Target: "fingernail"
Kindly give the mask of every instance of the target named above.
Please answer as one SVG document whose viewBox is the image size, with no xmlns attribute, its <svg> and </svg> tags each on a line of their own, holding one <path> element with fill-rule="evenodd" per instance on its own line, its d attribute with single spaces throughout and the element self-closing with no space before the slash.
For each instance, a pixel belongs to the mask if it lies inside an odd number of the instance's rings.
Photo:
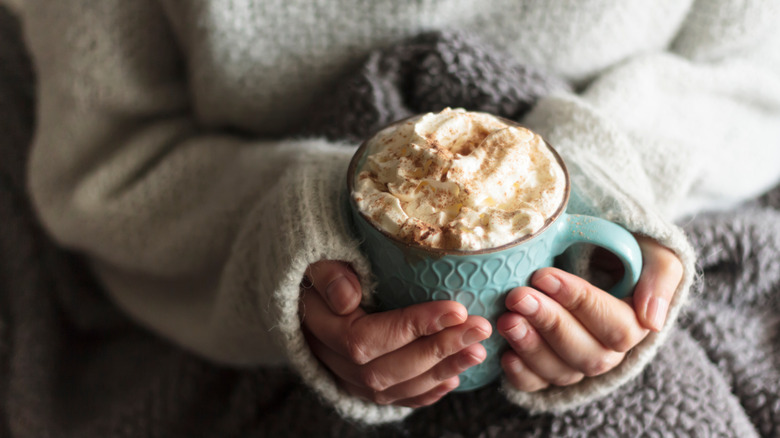
<svg viewBox="0 0 780 438">
<path fill-rule="evenodd" d="M 507 331 L 506 334 L 511 341 L 518 341 L 524 338 L 528 331 L 528 329 L 525 323 L 521 321 L 521 322 L 516 325 Z"/>
<path fill-rule="evenodd" d="M 478 327 L 476 327 L 469 330 L 463 334 L 462 341 L 464 344 L 469 345 L 474 343 L 485 339 L 488 337 L 488 333 Z"/>
<path fill-rule="evenodd" d="M 514 305 L 513 309 L 519 313 L 523 315 L 530 316 L 538 310 L 539 306 L 539 302 L 533 297 L 527 294 L 524 298 Z"/>
<path fill-rule="evenodd" d="M 665 321 L 668 308 L 668 303 L 664 298 L 654 297 L 649 300 L 647 311 L 647 318 L 651 325 L 656 331 L 660 331 L 663 327 Z"/>
<path fill-rule="evenodd" d="M 345 311 L 347 309 L 351 302 L 352 297 L 350 296 L 354 291 L 352 285 L 346 277 L 341 276 L 329 282 L 325 292 L 329 302 L 331 305 L 334 311 L 339 312 Z"/>
<path fill-rule="evenodd" d="M 484 358 L 481 358 L 472 353 L 467 353 L 459 355 L 458 360 L 458 365 L 460 369 L 464 370 L 476 365 L 482 362 Z"/>
<path fill-rule="evenodd" d="M 442 316 L 438 319 L 437 323 L 439 327 L 439 330 L 457 325 L 463 322 L 464 318 L 456 312 L 451 312 Z"/>
<path fill-rule="evenodd" d="M 550 274 L 543 276 L 535 281 L 534 283 L 537 288 L 549 294 L 554 294 L 558 292 L 561 287 L 561 282 L 554 276 Z"/>
</svg>

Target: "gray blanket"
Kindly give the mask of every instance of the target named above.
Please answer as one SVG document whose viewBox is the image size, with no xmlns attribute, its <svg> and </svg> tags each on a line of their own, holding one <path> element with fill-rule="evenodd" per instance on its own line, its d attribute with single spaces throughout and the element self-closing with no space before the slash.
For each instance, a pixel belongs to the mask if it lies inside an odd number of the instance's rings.
<svg viewBox="0 0 780 438">
<path fill-rule="evenodd" d="M 287 368 L 242 370 L 219 367 L 200 359 L 133 325 L 106 299 L 79 257 L 54 245 L 38 225 L 24 189 L 24 163 L 34 126 L 34 78 L 13 17 L 0 7 L 0 437 L 179 437 L 374 436 L 381 437 L 538 436 L 780 436 L 780 187 L 736 211 L 699 216 L 684 224 L 699 253 L 703 280 L 697 285 L 693 300 L 666 346 L 639 377 L 602 400 L 559 415 L 533 415 L 505 401 L 494 385 L 472 393 L 449 395 L 436 405 L 419 410 L 402 423 L 370 428 L 344 421 L 318 400 Z M 471 39 L 456 34 L 433 34 L 375 53 L 357 70 L 345 78 L 301 132 L 357 140 L 380 125 L 413 112 L 432 110 L 448 105 L 488 111 L 517 119 L 540 97 L 567 84 L 501 56 Z"/>
</svg>

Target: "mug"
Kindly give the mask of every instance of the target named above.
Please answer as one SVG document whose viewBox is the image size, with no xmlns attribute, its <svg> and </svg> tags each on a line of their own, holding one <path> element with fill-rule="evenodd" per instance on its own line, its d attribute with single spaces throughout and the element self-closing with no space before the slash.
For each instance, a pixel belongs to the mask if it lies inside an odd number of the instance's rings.
<svg viewBox="0 0 780 438">
<path fill-rule="evenodd" d="M 479 388 L 496 380 L 501 375 L 500 356 L 507 343 L 496 331 L 496 321 L 506 310 L 505 299 L 509 291 L 515 287 L 527 285 L 532 274 L 540 268 L 553 266 L 553 259 L 575 243 L 587 243 L 599 246 L 615 254 L 624 266 L 624 277 L 608 292 L 619 298 L 629 295 L 638 281 L 642 266 L 641 252 L 634 236 L 621 226 L 600 218 L 566 213 L 571 187 L 569 173 L 561 157 L 549 143 L 545 142 L 563 170 L 566 181 L 564 201 L 538 232 L 522 237 L 510 243 L 493 248 L 469 251 L 437 249 L 403 241 L 373 225 L 360 211 L 352 195 L 355 180 L 364 163 L 369 139 L 358 148 L 349 165 L 347 177 L 348 198 L 355 229 L 361 240 L 361 248 L 369 259 L 377 284 L 375 292 L 379 310 L 390 310 L 432 300 L 454 300 L 464 305 L 470 315 L 481 315 L 493 325 L 492 335 L 482 343 L 488 353 L 485 360 L 460 374 L 460 385 L 454 391 L 466 391 Z M 516 122 L 501 119 L 505 124 L 519 126 Z"/>
</svg>

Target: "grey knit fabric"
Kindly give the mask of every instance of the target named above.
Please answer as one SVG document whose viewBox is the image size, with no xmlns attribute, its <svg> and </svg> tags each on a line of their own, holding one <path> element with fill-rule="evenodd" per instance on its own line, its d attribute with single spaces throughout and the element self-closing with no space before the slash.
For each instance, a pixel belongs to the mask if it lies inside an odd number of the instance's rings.
<svg viewBox="0 0 780 438">
<path fill-rule="evenodd" d="M 237 370 L 217 367 L 193 356 L 134 326 L 106 300 L 79 258 L 56 247 L 38 227 L 24 192 L 24 162 L 34 123 L 32 73 L 19 40 L 17 23 L 0 7 L 0 343 L 0 436 L 31 437 L 189 437 L 193 436 L 238 437 L 315 436 L 351 437 L 438 436 L 448 437 L 557 436 L 780 436 L 780 187 L 740 211 L 700 216 L 685 225 L 700 255 L 703 278 L 681 323 L 651 364 L 636 379 L 600 401 L 557 415 L 533 415 L 507 402 L 495 386 L 470 393 L 450 395 L 432 407 L 420 409 L 403 422 L 368 429 L 346 421 L 324 405 L 287 369 Z M 435 34 L 375 54 L 325 102 L 306 133 L 356 139 L 388 121 L 414 112 L 449 105 L 481 109 L 518 119 L 536 98 L 566 85 L 541 73 L 491 55 L 477 42 L 463 36 Z"/>
<path fill-rule="evenodd" d="M 305 133 L 311 135 L 323 135 L 331 139 L 343 139 L 358 142 L 389 123 L 419 113 L 438 111 L 445 107 L 465 107 L 471 110 L 488 112 L 516 120 L 521 118 L 539 98 L 557 91 L 570 91 L 569 85 L 562 80 L 526 65 L 521 64 L 497 50 L 485 47 L 479 40 L 462 34 L 437 32 L 419 36 L 406 43 L 372 53 L 356 73 L 343 79 L 332 95 L 315 109 Z"/>
</svg>

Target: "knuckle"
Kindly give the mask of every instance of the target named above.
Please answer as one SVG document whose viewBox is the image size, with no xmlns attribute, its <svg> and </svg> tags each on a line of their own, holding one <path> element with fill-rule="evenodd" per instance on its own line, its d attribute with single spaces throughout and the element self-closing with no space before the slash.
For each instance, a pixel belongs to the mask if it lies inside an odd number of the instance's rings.
<svg viewBox="0 0 780 438">
<path fill-rule="evenodd" d="M 369 362 L 371 358 L 367 352 L 363 338 L 358 330 L 349 330 L 345 338 L 346 348 L 349 359 L 354 363 L 358 365 L 363 365 Z"/>
<path fill-rule="evenodd" d="M 419 317 L 410 307 L 401 308 L 400 318 L 396 319 L 397 327 L 397 333 L 401 334 L 406 333 L 415 339 L 429 334 L 427 328 L 423 326 Z"/>
<path fill-rule="evenodd" d="M 371 398 L 374 403 L 381 405 L 388 405 L 392 404 L 395 400 L 384 392 L 374 392 Z"/>
<path fill-rule="evenodd" d="M 683 266 L 678 257 L 672 252 L 667 250 L 660 253 L 656 262 L 656 268 L 661 275 L 668 276 L 673 276 L 677 278 L 681 278 L 683 273 Z"/>
<path fill-rule="evenodd" d="M 532 382 L 517 382 L 514 386 L 519 390 L 526 392 L 535 392 L 540 391 L 549 387 L 551 385 L 547 382 L 543 381 L 534 381 Z"/>
<path fill-rule="evenodd" d="M 457 373 L 456 365 L 448 364 L 450 365 L 446 367 L 439 366 L 433 368 L 431 378 L 436 382 L 443 382 L 452 376 L 452 375 Z"/>
<path fill-rule="evenodd" d="M 568 386 L 576 383 L 582 380 L 584 376 L 582 373 L 569 373 L 557 376 L 552 380 L 552 384 L 556 386 Z"/>
<path fill-rule="evenodd" d="M 563 328 L 563 323 L 561 319 L 556 315 L 549 312 L 540 312 L 540 317 L 538 323 L 538 327 L 540 331 L 547 333 L 559 333 Z"/>
<path fill-rule="evenodd" d="M 605 344 L 608 348 L 618 352 L 625 352 L 631 349 L 635 344 L 631 338 L 626 330 L 614 330 L 606 335 Z"/>
<path fill-rule="evenodd" d="M 592 377 L 600 375 L 608 371 L 610 368 L 608 363 L 602 359 L 598 359 L 596 360 L 588 361 L 582 366 L 582 370 L 585 375 Z"/>
<path fill-rule="evenodd" d="M 588 287 L 583 284 L 579 283 L 572 288 L 571 299 L 567 307 L 570 311 L 575 312 L 586 310 L 593 306 L 593 295 Z"/>
<path fill-rule="evenodd" d="M 589 377 L 593 377 L 601 375 L 609 371 L 617 365 L 617 362 L 615 356 L 609 355 L 602 356 L 586 361 L 581 368 L 583 373 Z"/>
<path fill-rule="evenodd" d="M 449 356 L 449 352 L 446 346 L 440 342 L 430 342 L 428 349 L 428 355 L 438 360 L 442 360 Z"/>
<path fill-rule="evenodd" d="M 383 391 L 389 387 L 384 378 L 377 370 L 372 367 L 363 367 L 359 374 L 359 380 L 363 386 L 374 392 L 373 398 L 376 398 L 381 391 Z"/>
<path fill-rule="evenodd" d="M 683 268 L 682 264 L 676 256 L 672 255 L 670 260 L 665 263 L 662 269 L 663 273 L 670 278 L 673 278 L 677 280 L 681 279 L 683 275 Z"/>
</svg>

